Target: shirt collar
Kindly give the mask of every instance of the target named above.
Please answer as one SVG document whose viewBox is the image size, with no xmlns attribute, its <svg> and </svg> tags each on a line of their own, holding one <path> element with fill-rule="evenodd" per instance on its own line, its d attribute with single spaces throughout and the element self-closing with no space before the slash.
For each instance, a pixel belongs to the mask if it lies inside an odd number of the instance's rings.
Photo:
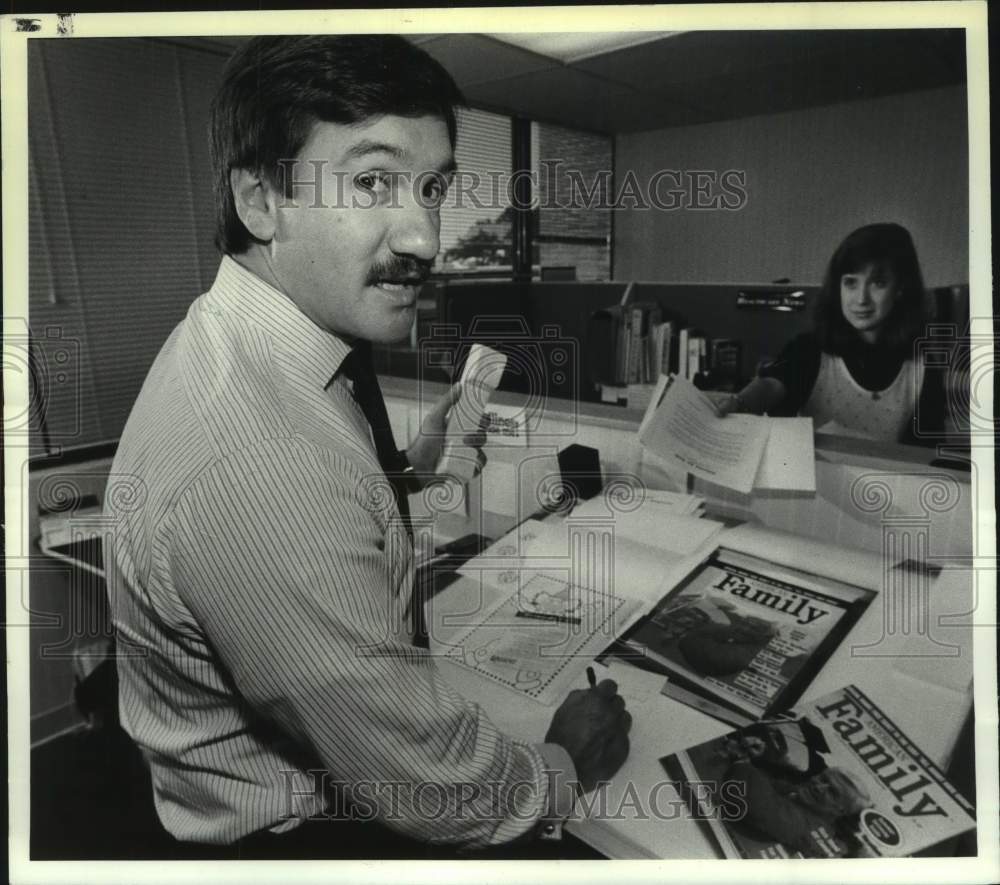
<svg viewBox="0 0 1000 885">
<path fill-rule="evenodd" d="M 224 256 L 208 297 L 209 303 L 238 315 L 242 319 L 259 327 L 271 337 L 278 348 L 293 357 L 292 364 L 305 376 L 306 380 L 321 387 L 327 386 L 352 348 L 347 341 L 319 327 L 301 311 L 289 297 L 228 256 Z"/>
</svg>

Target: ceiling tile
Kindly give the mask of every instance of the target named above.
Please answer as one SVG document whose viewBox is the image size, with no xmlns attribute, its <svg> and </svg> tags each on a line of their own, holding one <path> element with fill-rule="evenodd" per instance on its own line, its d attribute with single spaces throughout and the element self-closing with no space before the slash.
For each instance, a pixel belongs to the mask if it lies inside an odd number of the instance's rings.
<svg viewBox="0 0 1000 885">
<path fill-rule="evenodd" d="M 449 34 L 436 36 L 422 43 L 421 47 L 445 67 L 464 91 L 470 86 L 481 82 L 523 75 L 557 66 L 559 63 L 523 49 L 509 45 L 482 35 L 466 34 Z"/>
<path fill-rule="evenodd" d="M 635 90 L 567 67 L 561 66 L 527 75 L 474 84 L 465 90 L 467 98 L 473 102 L 482 102 L 492 107 L 550 122 L 587 129 L 610 132 L 614 130 L 616 108 L 639 98 Z"/>
<path fill-rule="evenodd" d="M 621 32 L 566 32 L 562 33 L 544 32 L 495 33 L 488 35 L 493 38 L 557 60 L 563 63 L 575 63 L 581 60 L 661 39 L 679 32 L 654 32 L 633 30 Z"/>
</svg>

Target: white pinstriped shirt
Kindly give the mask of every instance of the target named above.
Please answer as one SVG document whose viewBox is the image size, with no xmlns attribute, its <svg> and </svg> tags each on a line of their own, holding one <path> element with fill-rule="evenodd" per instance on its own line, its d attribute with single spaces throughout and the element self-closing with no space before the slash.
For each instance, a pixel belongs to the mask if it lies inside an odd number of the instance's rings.
<svg viewBox="0 0 1000 885">
<path fill-rule="evenodd" d="M 334 376 L 350 345 L 316 326 L 286 297 L 228 257 L 224 258 L 212 290 L 197 299 L 156 358 L 128 421 L 114 461 L 105 508 L 116 524 L 106 555 L 109 594 L 119 639 L 120 708 L 123 725 L 142 749 L 152 769 L 156 806 L 164 827 L 181 840 L 226 844 L 255 831 L 292 827 L 349 785 L 356 806 L 415 839 L 480 846 L 504 842 L 531 829 L 541 818 L 567 812 L 559 771 L 575 780 L 571 758 L 561 746 L 515 742 L 499 732 L 481 710 L 442 682 L 432 658 L 409 641 L 413 553 L 377 460 L 367 422 L 342 375 Z"/>
</svg>

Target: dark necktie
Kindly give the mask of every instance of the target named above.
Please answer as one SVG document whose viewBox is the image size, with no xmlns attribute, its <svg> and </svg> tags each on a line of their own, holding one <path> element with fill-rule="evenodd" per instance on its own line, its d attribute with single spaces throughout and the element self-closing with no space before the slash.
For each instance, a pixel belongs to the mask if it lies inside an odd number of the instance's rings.
<svg viewBox="0 0 1000 885">
<path fill-rule="evenodd" d="M 387 411 L 380 387 L 374 370 L 371 345 L 365 341 L 355 346 L 343 363 L 343 372 L 353 383 L 353 394 L 370 425 L 378 460 L 392 488 L 401 517 L 408 534 L 412 535 L 408 502 L 404 479 L 399 470 L 401 458 L 394 441 Z"/>
</svg>

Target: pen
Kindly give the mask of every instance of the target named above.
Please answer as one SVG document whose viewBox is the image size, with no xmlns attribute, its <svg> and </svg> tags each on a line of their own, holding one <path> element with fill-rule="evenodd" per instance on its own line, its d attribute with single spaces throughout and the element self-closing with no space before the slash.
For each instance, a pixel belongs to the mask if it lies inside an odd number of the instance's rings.
<svg viewBox="0 0 1000 885">
<path fill-rule="evenodd" d="M 589 666 L 586 669 L 587 678 L 590 688 L 596 688 L 597 682 L 595 673 L 593 667 Z"/>
</svg>

